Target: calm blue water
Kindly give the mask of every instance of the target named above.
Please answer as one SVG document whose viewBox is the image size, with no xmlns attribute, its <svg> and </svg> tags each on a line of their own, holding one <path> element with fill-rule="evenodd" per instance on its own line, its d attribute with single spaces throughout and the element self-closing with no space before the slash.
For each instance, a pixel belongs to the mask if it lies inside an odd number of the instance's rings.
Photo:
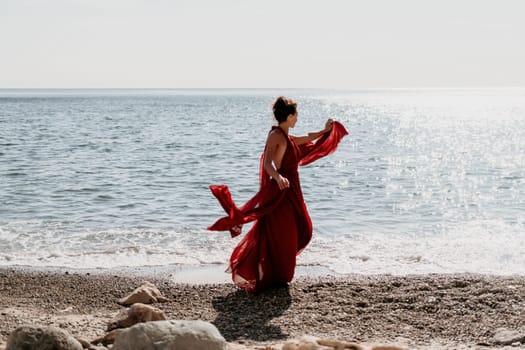
<svg viewBox="0 0 525 350">
<path fill-rule="evenodd" d="M 522 273 L 525 265 L 525 89 L 479 90 L 388 90 L 366 91 L 290 90 L 0 90 L 0 265 L 95 267 L 224 264 L 238 239 L 231 240 L 228 233 L 209 232 L 204 229 L 224 213 L 209 191 L 208 184 L 227 183 L 239 205 L 252 196 L 258 188 L 258 160 L 272 122 L 271 102 L 280 93 L 295 98 L 299 104 L 299 121 L 294 134 L 320 129 L 329 115 L 345 124 L 350 133 L 335 154 L 301 169 L 303 192 L 314 223 L 314 239 L 298 260 L 300 266 L 317 266 L 338 273 L 385 273 L 474 272 L 502 274 Z"/>
</svg>

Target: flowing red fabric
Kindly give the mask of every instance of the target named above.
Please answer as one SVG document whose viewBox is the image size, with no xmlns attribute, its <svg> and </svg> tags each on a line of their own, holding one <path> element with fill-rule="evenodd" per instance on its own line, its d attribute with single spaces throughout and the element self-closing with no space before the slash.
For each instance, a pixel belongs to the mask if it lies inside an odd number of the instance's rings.
<svg viewBox="0 0 525 350">
<path fill-rule="evenodd" d="M 232 237 L 240 235 L 243 224 L 254 221 L 254 225 L 233 251 L 230 260 L 229 270 L 232 274 L 232 281 L 240 287 L 252 292 L 276 285 L 284 285 L 292 280 L 295 271 L 296 257 L 308 244 L 312 236 L 312 223 L 303 198 L 297 166 L 309 164 L 335 151 L 341 139 L 348 134 L 344 126 L 338 122 L 334 122 L 332 130 L 319 138 L 315 143 L 311 142 L 298 146 L 291 137 L 287 136 L 287 147 L 278 172 L 289 181 L 290 187 L 281 191 L 277 184 L 264 170 L 264 150 L 260 162 L 260 188 L 256 195 L 240 207 L 236 206 L 226 185 L 211 185 L 210 189 L 227 214 L 208 228 L 209 230 L 222 231 L 229 230 Z"/>
</svg>

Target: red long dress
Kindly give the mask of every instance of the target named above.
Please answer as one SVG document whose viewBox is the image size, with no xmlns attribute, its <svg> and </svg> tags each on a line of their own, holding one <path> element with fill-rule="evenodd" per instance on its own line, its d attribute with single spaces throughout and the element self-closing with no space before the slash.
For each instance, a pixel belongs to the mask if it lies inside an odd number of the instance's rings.
<svg viewBox="0 0 525 350">
<path fill-rule="evenodd" d="M 290 187 L 280 191 L 276 182 L 266 172 L 263 165 L 266 149 L 261 157 L 260 170 L 260 188 L 258 193 L 240 208 L 236 206 L 226 185 L 213 185 L 209 187 L 228 215 L 218 220 L 207 229 L 219 231 L 229 230 L 233 238 L 241 233 L 242 225 L 248 222 L 255 221 L 254 225 L 233 251 L 230 260 L 230 270 L 233 282 L 240 287 L 252 292 L 257 291 L 273 286 L 285 285 L 292 280 L 295 271 L 296 257 L 308 244 L 312 236 L 312 223 L 303 198 L 297 166 L 308 164 L 335 151 L 340 140 L 348 133 L 342 124 L 334 121 L 332 130 L 325 134 L 314 143 L 310 142 L 299 147 L 291 137 L 283 133 L 287 140 L 287 146 L 278 172 L 289 181 Z"/>
</svg>

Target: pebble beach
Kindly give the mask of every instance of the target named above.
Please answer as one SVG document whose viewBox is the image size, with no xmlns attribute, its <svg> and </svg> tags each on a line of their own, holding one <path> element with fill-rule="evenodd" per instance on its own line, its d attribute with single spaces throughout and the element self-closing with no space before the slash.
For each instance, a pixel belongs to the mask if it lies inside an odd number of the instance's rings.
<svg viewBox="0 0 525 350">
<path fill-rule="evenodd" d="M 285 341 L 307 335 L 323 338 L 356 342 L 362 344 L 379 344 L 394 345 L 407 349 L 499 349 L 516 347 L 494 344 L 492 340 L 496 330 L 503 328 L 519 332 L 525 330 L 525 276 L 508 277 L 470 274 L 393 276 L 389 275 L 351 275 L 343 277 L 326 276 L 311 278 L 302 276 L 291 283 L 288 288 L 273 289 L 257 294 L 249 294 L 229 283 L 201 284 L 180 283 L 169 276 L 124 274 L 117 271 L 98 273 L 66 271 L 39 271 L 3 267 L 0 271 L 0 349 L 4 349 L 10 333 L 21 325 L 52 325 L 63 329 L 75 336 L 90 340 L 104 335 L 108 323 L 123 307 L 115 303 L 146 280 L 154 283 L 169 301 L 154 305 L 163 310 L 169 319 L 201 320 L 213 323 L 233 348 L 255 349 L 267 346 L 279 349 Z"/>
</svg>

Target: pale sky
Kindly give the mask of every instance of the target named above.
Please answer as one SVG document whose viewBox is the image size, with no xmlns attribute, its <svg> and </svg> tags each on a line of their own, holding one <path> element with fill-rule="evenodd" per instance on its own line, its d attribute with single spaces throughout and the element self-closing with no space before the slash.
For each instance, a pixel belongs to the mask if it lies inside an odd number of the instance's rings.
<svg viewBox="0 0 525 350">
<path fill-rule="evenodd" d="M 525 86 L 525 1 L 517 0 L 202 0 L 0 0 L 0 88 L 341 88 L 464 87 Z"/>
</svg>

